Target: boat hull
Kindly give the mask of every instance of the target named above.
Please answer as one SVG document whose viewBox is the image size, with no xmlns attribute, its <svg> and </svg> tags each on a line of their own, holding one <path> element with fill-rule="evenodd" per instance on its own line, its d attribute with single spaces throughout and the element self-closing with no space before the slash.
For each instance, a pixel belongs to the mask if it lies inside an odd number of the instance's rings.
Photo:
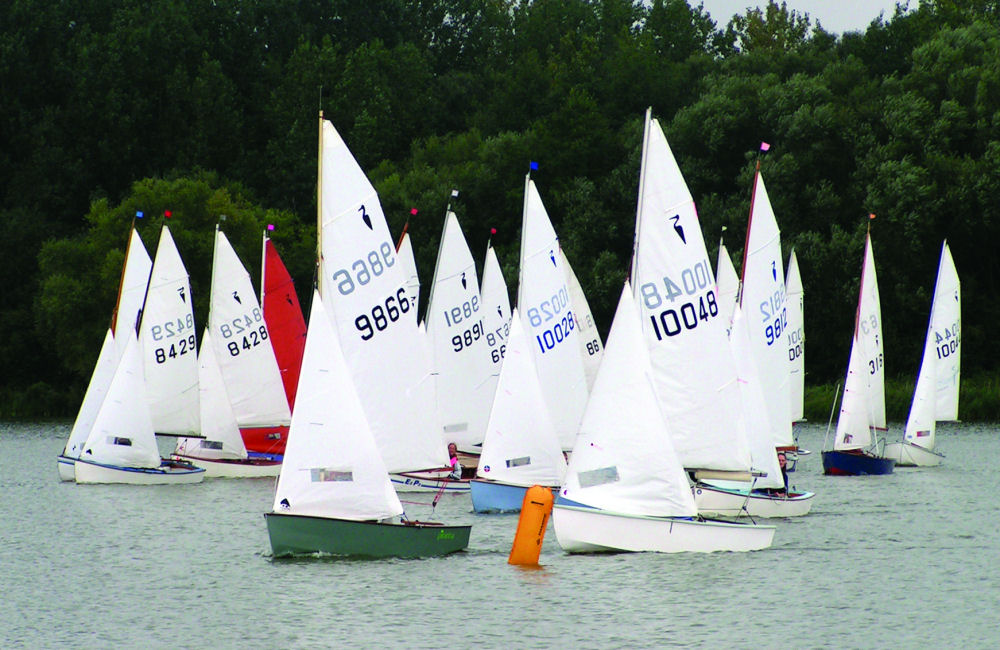
<svg viewBox="0 0 1000 650">
<path fill-rule="evenodd" d="M 81 459 L 75 461 L 75 479 L 77 483 L 98 484 L 164 485 L 169 484 L 190 484 L 202 482 L 206 473 L 204 469 L 169 461 L 165 461 L 159 468 L 138 468 L 107 465 Z"/>
<path fill-rule="evenodd" d="M 474 479 L 469 482 L 473 510 L 478 513 L 513 513 L 520 512 L 528 487 L 508 484 L 480 479 Z M 558 491 L 558 487 L 551 488 L 555 496 Z"/>
<path fill-rule="evenodd" d="M 242 459 L 210 459 L 174 453 L 170 458 L 188 462 L 205 470 L 205 478 L 243 478 L 276 477 L 280 474 L 281 462 L 277 461 L 252 458 Z"/>
<path fill-rule="evenodd" d="M 699 483 L 694 488 L 695 501 L 700 514 L 708 516 L 735 517 L 746 515 L 763 518 L 776 518 L 804 516 L 810 512 L 815 494 L 810 492 L 791 492 L 787 494 L 769 494 L 765 492 L 742 489 L 733 489 Z"/>
<path fill-rule="evenodd" d="M 284 454 L 289 428 L 288 426 L 269 426 L 265 427 L 250 427 L 240 428 L 240 433 L 246 449 L 250 452 L 258 452 L 267 454 L 280 455 Z"/>
<path fill-rule="evenodd" d="M 933 451 L 906 441 L 886 444 L 884 453 L 885 457 L 896 460 L 896 466 L 918 466 L 922 467 L 937 466 L 941 465 L 944 458 L 942 454 Z"/>
<path fill-rule="evenodd" d="M 75 458 L 62 455 L 57 456 L 57 465 L 59 476 L 62 481 L 75 481 Z"/>
<path fill-rule="evenodd" d="M 440 556 L 464 550 L 468 545 L 472 525 L 452 526 L 421 524 L 382 523 L 371 521 L 356 521 L 272 512 L 265 515 L 272 550 L 274 557 L 320 554 L 374 558 L 393 557 L 403 558 Z"/>
<path fill-rule="evenodd" d="M 469 479 L 451 479 L 445 471 L 433 471 L 410 472 L 390 474 L 391 481 L 397 492 L 454 493 L 469 493 Z"/>
<path fill-rule="evenodd" d="M 895 465 L 895 460 L 890 458 L 873 456 L 865 453 L 853 453 L 837 451 L 822 451 L 822 458 L 824 474 L 829 475 L 855 476 L 870 475 L 882 475 L 891 474 Z"/>
<path fill-rule="evenodd" d="M 771 546 L 775 530 L 775 526 L 667 517 L 656 517 L 624 514 L 557 502 L 553 509 L 553 524 L 559 545 L 569 553 L 622 552 L 659 552 L 663 553 L 728 551 L 741 552 L 764 549 Z"/>
</svg>

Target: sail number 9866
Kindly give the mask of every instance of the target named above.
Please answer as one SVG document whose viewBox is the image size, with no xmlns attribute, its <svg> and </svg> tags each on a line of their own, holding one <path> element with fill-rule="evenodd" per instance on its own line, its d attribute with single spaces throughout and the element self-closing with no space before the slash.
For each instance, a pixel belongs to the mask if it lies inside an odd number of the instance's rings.
<svg viewBox="0 0 1000 650">
<path fill-rule="evenodd" d="M 394 265 L 395 261 L 394 248 L 387 242 L 382 242 L 377 250 L 370 251 L 363 257 L 351 263 L 349 269 L 343 268 L 332 273 L 331 278 L 336 284 L 338 291 L 343 295 L 347 295 L 353 292 L 358 285 L 367 285 L 375 277 L 382 275 L 386 269 Z"/>
<path fill-rule="evenodd" d="M 371 310 L 371 317 L 367 313 L 359 315 L 355 320 L 355 326 L 361 334 L 362 340 L 369 340 L 374 337 L 375 333 L 385 331 L 390 324 L 398 321 L 401 313 L 408 313 L 410 306 L 409 300 L 406 296 L 406 288 L 399 288 L 395 295 L 391 295 L 385 299 L 384 303 L 376 304 Z"/>
</svg>

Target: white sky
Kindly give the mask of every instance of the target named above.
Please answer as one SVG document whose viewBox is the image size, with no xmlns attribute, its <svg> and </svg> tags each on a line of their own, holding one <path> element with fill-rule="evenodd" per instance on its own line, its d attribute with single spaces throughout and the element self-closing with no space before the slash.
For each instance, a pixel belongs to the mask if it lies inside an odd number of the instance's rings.
<svg viewBox="0 0 1000 650">
<path fill-rule="evenodd" d="M 839 34 L 849 31 L 864 31 L 871 22 L 882 12 L 885 19 L 890 19 L 894 13 L 897 0 L 785 0 L 788 10 L 793 10 L 800 14 L 808 13 L 813 26 L 818 20 L 826 31 Z M 688 0 L 689 5 L 696 6 L 701 2 L 719 28 L 724 28 L 734 14 L 744 14 L 748 7 L 766 7 L 768 1 L 748 0 Z M 909 0 L 909 7 L 911 11 L 917 7 L 919 0 Z M 900 4 L 906 5 L 908 0 L 899 0 Z M 775 0 L 780 5 L 782 0 Z"/>
</svg>

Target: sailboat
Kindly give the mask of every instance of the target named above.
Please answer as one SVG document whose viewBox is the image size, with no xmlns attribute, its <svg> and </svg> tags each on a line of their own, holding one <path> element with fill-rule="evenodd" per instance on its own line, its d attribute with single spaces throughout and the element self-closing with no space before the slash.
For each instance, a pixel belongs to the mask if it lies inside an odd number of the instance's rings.
<svg viewBox="0 0 1000 650">
<path fill-rule="evenodd" d="M 588 393 L 592 388 L 603 354 L 603 348 L 598 329 L 582 287 L 565 254 L 560 247 L 559 251 L 566 274 L 567 285 L 578 332 L 577 338 L 579 342 L 587 384 Z"/>
<path fill-rule="evenodd" d="M 161 226 L 160 238 L 149 278 L 138 329 L 138 337 L 141 344 L 147 401 L 154 430 L 159 435 L 196 437 L 200 435 L 200 422 L 197 347 L 191 292 L 188 275 L 166 223 Z"/>
<path fill-rule="evenodd" d="M 467 548 L 472 526 L 448 526 L 410 521 L 400 517 L 405 512 L 391 482 L 332 323 L 318 291 L 313 296 L 306 347 L 296 406 L 271 512 L 264 514 L 274 557 L 317 553 L 367 557 L 414 557 L 443 555 Z"/>
<path fill-rule="evenodd" d="M 64 450 L 56 459 L 61 481 L 75 481 L 74 462 L 79 456 L 92 429 L 95 417 L 102 404 L 128 340 L 128 330 L 135 331 L 137 317 L 145 294 L 152 262 L 133 223 L 131 228 L 122 270 L 117 303 L 82 403 Z"/>
<path fill-rule="evenodd" d="M 833 448 L 822 452 L 824 475 L 879 475 L 892 473 L 896 460 L 878 454 L 878 430 L 886 431 L 884 388 L 884 360 L 880 303 L 869 229 L 866 235 L 865 248 L 855 326 L 845 385 Z"/>
<path fill-rule="evenodd" d="M 227 400 L 227 405 L 208 404 L 201 407 L 202 418 L 211 409 L 229 409 L 239 427 L 259 430 L 280 427 L 287 430 L 290 416 L 287 399 L 267 328 L 248 273 L 224 233 L 216 226 L 208 328 L 214 348 L 208 363 L 210 368 L 220 371 L 224 389 L 208 394 L 202 391 L 202 398 Z M 180 439 L 174 455 L 209 469 L 209 476 L 276 476 L 280 457 L 248 457 L 245 445 L 226 447 L 226 454 L 220 454 L 221 447 L 202 429 L 203 440 Z M 203 363 L 207 354 L 203 343 L 200 356 Z"/>
<path fill-rule="evenodd" d="M 468 482 L 448 480 L 451 469 L 434 408 L 433 378 L 429 372 L 416 320 L 408 314 L 412 308 L 405 284 L 406 280 L 375 189 L 332 124 L 320 116 L 320 143 L 318 232 L 319 246 L 319 290 L 339 337 L 340 343 L 379 450 L 398 490 L 468 491 Z"/>
<path fill-rule="evenodd" d="M 896 460 L 897 466 L 936 466 L 942 463 L 944 456 L 935 450 L 936 421 L 957 420 L 960 373 L 961 339 L 961 312 L 960 283 L 948 243 L 943 242 L 922 361 L 902 441 L 885 445 L 885 456 Z"/>
<path fill-rule="evenodd" d="M 124 334 L 126 347 L 115 369 L 114 375 L 80 455 L 74 465 L 76 483 L 118 483 L 144 485 L 198 483 L 204 478 L 204 470 L 187 463 L 160 458 L 159 452 L 144 388 L 145 381 L 140 345 L 134 331 L 129 328 Z"/>
<path fill-rule="evenodd" d="M 553 525 L 559 545 L 569 553 L 618 551 L 695 552 L 759 550 L 771 546 L 775 529 L 771 526 L 715 521 L 700 518 L 681 461 L 674 449 L 670 430 L 660 411 L 660 401 L 654 389 L 648 350 L 631 288 L 626 281 L 607 341 L 604 355 L 571 457 L 565 482 L 553 507 Z"/>
<path fill-rule="evenodd" d="M 562 257 L 559 253 L 559 242 L 541 198 L 529 174 L 525 179 L 517 306 L 522 324 L 527 332 L 548 411 L 557 432 L 561 447 L 565 451 L 572 449 L 588 396 L 588 389 L 579 340 L 578 318 L 571 301 Z"/>
<path fill-rule="evenodd" d="M 790 414 L 788 384 L 790 374 L 783 334 L 787 324 L 785 278 L 781 263 L 780 234 L 761 173 L 758 159 L 744 253 L 740 297 L 730 330 L 730 342 L 739 377 L 747 435 L 754 469 L 765 474 L 748 483 L 719 485 L 709 480 L 696 486 L 696 499 L 700 512 L 737 516 L 742 510 L 752 516 L 776 517 L 805 515 L 811 508 L 813 494 L 808 492 L 789 494 L 777 454 L 794 448 Z"/>
<path fill-rule="evenodd" d="M 469 484 L 474 512 L 519 512 L 528 487 L 538 484 L 557 490 L 562 483 L 567 469 L 557 433 L 549 416 L 530 343 L 516 311 L 511 318 L 507 348 L 491 410 L 476 477 Z"/>
<path fill-rule="evenodd" d="M 441 426 L 440 433 L 446 444 L 455 443 L 459 452 L 478 453 L 484 437 L 495 385 L 490 381 L 491 373 L 484 318 L 475 263 L 457 218 L 449 206 L 446 212 L 425 320 L 431 350 L 434 375 L 436 409 Z"/>
<path fill-rule="evenodd" d="M 804 353 L 804 291 L 796 255 L 794 249 L 790 253 L 785 282 L 786 290 L 787 323 L 785 334 L 790 368 L 789 381 L 789 393 L 793 434 L 796 449 L 786 451 L 788 462 L 788 471 L 794 471 L 800 456 L 810 455 L 812 451 L 798 447 L 798 438 L 793 424 L 804 420 L 804 378 L 805 374 Z"/>
</svg>

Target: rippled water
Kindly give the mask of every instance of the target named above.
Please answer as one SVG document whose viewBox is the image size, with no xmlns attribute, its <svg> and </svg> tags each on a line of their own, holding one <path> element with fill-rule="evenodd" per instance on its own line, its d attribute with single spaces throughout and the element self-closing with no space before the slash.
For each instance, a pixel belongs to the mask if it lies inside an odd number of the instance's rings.
<svg viewBox="0 0 1000 650">
<path fill-rule="evenodd" d="M 888 477 L 822 477 L 820 457 L 824 427 L 804 426 L 799 442 L 814 451 L 791 476 L 791 484 L 818 493 L 811 516 L 780 521 L 772 549 L 748 554 L 633 554 L 570 557 L 560 550 L 550 526 L 538 569 L 511 567 L 506 562 L 517 523 L 517 515 L 473 515 L 468 496 L 448 495 L 436 506 L 437 520 L 474 524 L 469 551 L 441 559 L 368 561 L 327 559 L 271 560 L 263 514 L 271 507 L 273 480 L 209 480 L 194 486 L 79 486 L 58 481 L 55 459 L 68 435 L 69 424 L 0 424 L 0 491 L 4 504 L 0 521 L 0 647 L 318 647 L 574 647 L 585 648 L 689 646 L 726 647 L 864 647 L 995 646 L 1000 607 L 1000 446 L 996 426 L 958 425 L 940 427 L 939 449 L 947 455 L 944 467 L 900 470 Z M 428 519 L 430 506 L 406 504 L 410 516 Z"/>
</svg>

